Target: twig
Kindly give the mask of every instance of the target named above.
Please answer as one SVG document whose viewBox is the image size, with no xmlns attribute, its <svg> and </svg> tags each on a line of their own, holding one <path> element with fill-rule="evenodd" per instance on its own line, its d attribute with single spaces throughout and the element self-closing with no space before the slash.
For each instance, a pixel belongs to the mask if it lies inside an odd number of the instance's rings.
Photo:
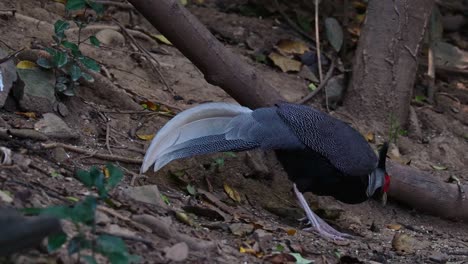
<svg viewBox="0 0 468 264">
<path fill-rule="evenodd" d="M 118 233 L 106 231 L 99 231 L 101 230 L 97 231 L 97 234 L 107 234 L 113 236 L 119 237 L 125 240 L 135 241 L 137 242 L 141 242 L 147 245 L 150 249 L 154 249 L 154 245 L 152 241 L 147 239 L 142 238 L 135 236 L 127 234 Z"/>
<path fill-rule="evenodd" d="M 0 59 L 0 64 L 4 63 L 4 62 L 8 61 L 12 58 L 14 57 L 19 53 L 25 49 L 26 48 L 21 48 L 21 49 L 10 54 L 5 57 Z"/>
<path fill-rule="evenodd" d="M 115 217 L 132 225 L 137 228 L 146 232 L 147 233 L 152 233 L 152 230 L 148 227 L 147 226 L 134 221 L 131 219 L 125 216 L 110 208 L 102 206 L 103 205 L 98 205 L 97 208 L 99 211 L 110 214 Z"/>
<path fill-rule="evenodd" d="M 315 33 L 316 41 L 317 57 L 317 61 L 319 74 L 319 78 L 321 85 L 323 82 L 323 75 L 321 57 L 320 39 L 319 28 L 319 0 L 314 0 L 315 2 Z M 325 96 L 326 106 L 327 112 L 330 112 L 328 102 L 327 90 L 325 88 Z"/>
<path fill-rule="evenodd" d="M 106 147 L 110 154 L 113 155 L 111 148 L 110 149 L 109 139 L 111 131 L 110 130 L 110 124 L 111 123 L 107 122 L 106 127 Z"/>
<path fill-rule="evenodd" d="M 127 29 L 118 21 L 114 18 L 113 20 L 120 28 L 124 35 L 126 35 L 130 40 L 141 52 L 145 54 L 145 56 L 148 60 L 153 69 L 159 76 L 162 83 L 163 83 L 167 90 L 169 90 L 174 95 L 174 91 L 170 88 L 163 75 L 159 69 L 160 65 L 158 61 L 148 50 L 143 47 L 134 39 L 132 35 L 128 33 Z M 155 61 L 156 65 L 153 65 Z"/>
<path fill-rule="evenodd" d="M 175 116 L 174 114 L 171 114 L 163 112 L 156 112 L 144 110 L 100 110 L 101 112 L 117 114 L 138 114 L 155 115 L 159 115 L 168 117 L 172 117 L 171 118 Z"/>
<path fill-rule="evenodd" d="M 278 0 L 274 0 L 274 3 L 275 7 L 280 14 L 283 18 L 288 24 L 291 28 L 297 32 L 302 36 L 308 40 L 312 42 L 315 42 L 315 39 L 314 39 L 306 32 L 299 27 L 281 8 L 279 4 Z"/>
<path fill-rule="evenodd" d="M 97 0 L 93 2 L 96 2 L 94 3 L 110 6 L 115 6 L 124 9 L 133 9 L 133 6 L 127 3 L 117 2 L 113 1 Z"/>
<path fill-rule="evenodd" d="M 91 155 L 96 158 L 105 160 L 114 161 L 119 161 L 124 163 L 135 164 L 142 164 L 143 159 L 133 158 L 129 158 L 115 155 L 101 154 L 90 151 L 74 146 L 56 142 L 52 143 L 43 143 L 42 146 L 43 148 L 48 149 L 61 147 L 68 150 L 78 153 L 82 154 Z"/>
<path fill-rule="evenodd" d="M 333 71 L 335 67 L 335 62 L 336 61 L 332 60 L 330 67 L 324 78 L 324 79 L 316 89 L 303 98 L 295 102 L 298 104 L 303 104 L 307 102 L 317 94 L 321 89 L 325 87 L 327 83 L 332 76 Z"/>
</svg>

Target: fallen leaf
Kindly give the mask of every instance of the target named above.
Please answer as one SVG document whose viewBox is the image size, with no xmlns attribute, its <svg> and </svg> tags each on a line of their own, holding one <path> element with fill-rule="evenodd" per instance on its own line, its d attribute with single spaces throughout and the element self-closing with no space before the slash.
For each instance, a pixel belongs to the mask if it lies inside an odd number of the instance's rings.
<svg viewBox="0 0 468 264">
<path fill-rule="evenodd" d="M 152 34 L 151 36 L 160 42 L 167 45 L 172 45 L 172 44 L 164 35 L 160 34 Z"/>
<path fill-rule="evenodd" d="M 387 227 L 389 229 L 396 231 L 400 230 L 402 227 L 401 225 L 397 224 L 388 224 Z"/>
<path fill-rule="evenodd" d="M 297 230 L 295 229 L 287 229 L 286 231 L 289 236 L 294 236 L 297 232 Z"/>
<path fill-rule="evenodd" d="M 149 141 L 153 139 L 155 135 L 156 134 L 147 134 L 141 135 L 137 134 L 136 136 L 140 139 L 142 140 Z"/>
<path fill-rule="evenodd" d="M 338 52 L 339 52 L 343 43 L 343 31 L 341 26 L 335 18 L 329 17 L 325 19 L 325 25 L 326 35 L 328 40 L 337 53 Z"/>
<path fill-rule="evenodd" d="M 306 259 L 301 256 L 301 254 L 297 253 L 288 253 L 291 255 L 296 259 L 296 264 L 306 264 L 313 263 L 313 261 L 311 260 Z"/>
<path fill-rule="evenodd" d="M 443 166 L 434 165 L 430 165 L 434 168 L 432 169 L 439 170 L 437 171 L 447 170 L 447 167 Z"/>
<path fill-rule="evenodd" d="M 193 226 L 195 225 L 192 219 L 186 213 L 182 212 L 177 212 L 175 213 L 176 219 L 177 219 L 181 222 L 189 226 Z"/>
<path fill-rule="evenodd" d="M 13 198 L 11 197 L 11 193 L 8 191 L 4 191 L 0 190 L 0 200 L 6 203 L 11 203 L 13 202 Z"/>
<path fill-rule="evenodd" d="M 317 88 L 315 84 L 314 83 L 310 83 L 308 86 L 309 90 L 311 91 L 315 91 Z"/>
<path fill-rule="evenodd" d="M 15 66 L 19 69 L 32 69 L 37 67 L 37 64 L 31 61 L 25 60 L 21 61 Z"/>
<path fill-rule="evenodd" d="M 150 101 L 142 101 L 144 102 L 140 102 L 140 105 L 145 109 L 147 109 L 153 111 L 158 111 L 160 107 L 161 106 Z"/>
<path fill-rule="evenodd" d="M 258 253 L 254 250 L 254 249 L 242 247 L 242 245 L 239 249 L 240 254 L 241 253 L 245 253 L 252 254 L 254 255 Z"/>
<path fill-rule="evenodd" d="M 296 54 L 297 55 L 301 55 L 310 50 L 307 44 L 301 41 L 293 40 L 280 40 L 276 46 L 279 51 L 285 54 L 290 55 Z"/>
<path fill-rule="evenodd" d="M 286 57 L 275 52 L 271 52 L 268 56 L 276 66 L 277 66 L 284 72 L 299 72 L 301 69 L 301 62 Z"/>
<path fill-rule="evenodd" d="M 32 112 L 15 112 L 15 114 L 29 118 L 31 118 L 36 119 L 37 117 L 36 113 Z"/>
<path fill-rule="evenodd" d="M 223 186 L 224 186 L 224 189 L 228 196 L 233 200 L 239 203 L 241 202 L 241 198 L 238 192 L 225 183 Z"/>
<path fill-rule="evenodd" d="M 169 259 L 170 260 L 178 262 L 183 261 L 187 258 L 189 253 L 189 249 L 186 243 L 185 242 L 181 242 L 176 244 L 171 247 L 168 247 L 164 248 L 165 257 Z"/>
<path fill-rule="evenodd" d="M 366 141 L 370 142 L 374 142 L 375 137 L 373 132 L 370 132 L 366 133 L 365 137 Z"/>
</svg>

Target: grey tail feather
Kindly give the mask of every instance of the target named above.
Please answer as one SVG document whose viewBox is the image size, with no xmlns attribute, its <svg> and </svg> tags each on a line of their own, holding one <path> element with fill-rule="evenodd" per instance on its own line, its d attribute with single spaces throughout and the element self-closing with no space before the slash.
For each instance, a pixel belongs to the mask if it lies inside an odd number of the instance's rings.
<svg viewBox="0 0 468 264">
<path fill-rule="evenodd" d="M 170 148 L 160 157 L 156 161 L 154 166 L 155 172 L 170 162 L 174 160 L 189 157 L 219 152 L 230 151 L 241 151 L 253 149 L 259 146 L 257 143 L 252 142 L 248 142 L 241 140 L 226 140 L 225 135 L 217 135 L 213 136 L 208 136 L 190 140 L 185 142 L 181 144 L 176 145 Z"/>
</svg>

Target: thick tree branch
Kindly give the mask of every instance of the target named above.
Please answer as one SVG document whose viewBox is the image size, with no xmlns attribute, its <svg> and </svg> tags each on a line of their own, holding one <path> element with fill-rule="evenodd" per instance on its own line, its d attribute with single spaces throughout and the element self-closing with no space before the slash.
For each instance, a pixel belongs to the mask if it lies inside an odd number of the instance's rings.
<svg viewBox="0 0 468 264">
<path fill-rule="evenodd" d="M 207 29 L 204 25 L 180 4 L 178 0 L 161 0 L 157 1 L 143 0 L 130 0 L 129 2 L 134 5 L 137 10 L 167 38 L 189 59 L 202 71 L 207 81 L 212 84 L 220 87 L 241 104 L 254 108 L 265 106 L 265 102 L 274 103 L 284 100 L 265 80 L 253 67 L 243 61 L 223 46 Z"/>
<path fill-rule="evenodd" d="M 230 52 L 193 16 L 179 4 L 177 0 L 129 0 L 143 15 L 204 73 L 209 82 L 218 85 L 240 103 L 250 107 L 257 107 L 271 105 L 283 98 L 267 85 L 259 72 Z M 428 173 L 410 167 L 390 163 L 389 172 L 393 177 L 389 193 L 392 198 L 412 207 L 438 216 L 468 220 L 468 201 L 461 200 L 456 186 L 439 181 Z M 368 71 L 367 74 L 382 74 Z M 413 50 L 418 50 L 416 46 L 412 46 Z M 371 23 L 380 24 L 379 20 Z M 397 78 L 393 84 L 401 79 Z M 376 69 L 380 71 L 385 69 Z"/>
</svg>

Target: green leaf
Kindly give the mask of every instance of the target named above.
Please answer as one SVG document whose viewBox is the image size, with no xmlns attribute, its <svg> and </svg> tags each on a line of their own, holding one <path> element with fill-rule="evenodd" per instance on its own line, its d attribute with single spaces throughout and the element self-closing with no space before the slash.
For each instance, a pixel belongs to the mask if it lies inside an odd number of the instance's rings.
<svg viewBox="0 0 468 264">
<path fill-rule="evenodd" d="M 36 64 L 43 68 L 48 69 L 54 68 L 53 67 L 53 66 L 51 62 L 48 59 L 41 57 L 36 61 Z"/>
<path fill-rule="evenodd" d="M 124 175 L 121 169 L 114 165 L 110 163 L 109 162 L 106 166 L 106 170 L 107 169 L 109 173 L 109 177 L 107 180 L 106 189 L 109 191 L 115 187 L 123 178 Z"/>
<path fill-rule="evenodd" d="M 160 194 L 161 198 L 164 202 L 165 203 L 168 205 L 170 205 L 170 201 L 168 197 L 166 195 L 162 194 Z"/>
<path fill-rule="evenodd" d="M 233 157 L 232 158 L 236 157 L 236 154 L 233 152 L 224 152 L 225 155 L 229 157 Z"/>
<path fill-rule="evenodd" d="M 187 192 L 191 195 L 193 196 L 196 195 L 197 192 L 196 191 L 195 187 L 193 185 L 189 184 L 186 186 L 186 188 Z"/>
<path fill-rule="evenodd" d="M 45 50 L 47 52 L 52 56 L 56 56 L 56 55 L 58 51 L 55 49 L 48 47 L 46 47 Z"/>
<path fill-rule="evenodd" d="M 339 52 L 342 46 L 343 42 L 343 31 L 341 26 L 335 18 L 329 17 L 325 19 L 325 23 L 326 35 L 328 40 L 337 53 L 338 52 Z"/>
<path fill-rule="evenodd" d="M 43 215 L 47 215 L 52 216 L 59 218 L 64 219 L 70 218 L 72 213 L 71 208 L 67 206 L 52 206 L 50 207 L 39 209 L 40 210 L 39 214 Z"/>
<path fill-rule="evenodd" d="M 72 210 L 71 216 L 71 220 L 75 223 L 83 223 L 87 225 L 92 225 L 94 222 L 96 206 L 97 206 L 97 202 L 96 198 L 91 196 L 87 196 L 84 201 L 80 202 L 81 203 L 76 204 Z"/>
<path fill-rule="evenodd" d="M 84 72 L 82 72 L 82 76 L 86 81 L 90 82 L 94 82 L 94 78 L 89 74 Z"/>
<path fill-rule="evenodd" d="M 130 255 L 125 244 L 123 240 L 117 237 L 112 236 L 108 235 L 100 235 L 96 240 L 96 251 L 107 257 L 111 264 L 137 263 L 140 259 L 138 256 Z"/>
<path fill-rule="evenodd" d="M 308 86 L 308 89 L 311 91 L 313 91 L 317 89 L 316 85 L 314 83 L 310 83 Z"/>
<path fill-rule="evenodd" d="M 82 9 L 86 7 L 86 0 L 67 0 L 66 5 L 66 10 L 70 10 L 69 11 L 73 10 L 77 10 Z"/>
<path fill-rule="evenodd" d="M 49 253 L 53 252 L 61 247 L 67 240 L 67 235 L 63 232 L 61 232 L 61 233 L 49 236 L 48 239 L 48 243 L 47 248 Z"/>
<path fill-rule="evenodd" d="M 99 3 L 91 2 L 93 1 L 88 1 L 88 4 L 91 8 L 92 9 L 99 15 L 102 15 L 104 12 L 104 5 Z"/>
<path fill-rule="evenodd" d="M 426 97 L 422 95 L 416 95 L 414 99 L 416 102 L 423 103 L 426 99 Z"/>
<path fill-rule="evenodd" d="M 79 58 L 79 59 L 83 64 L 86 68 L 90 69 L 90 70 L 98 72 L 100 69 L 100 67 L 98 63 L 94 60 L 88 57 L 81 57 L 83 58 Z"/>
<path fill-rule="evenodd" d="M 68 89 L 68 87 L 66 83 L 62 83 L 58 82 L 55 85 L 55 90 L 60 93 L 62 93 Z"/>
<path fill-rule="evenodd" d="M 94 257 L 87 255 L 83 255 L 82 258 L 89 264 L 98 264 L 98 263 Z"/>
<path fill-rule="evenodd" d="M 100 41 L 94 36 L 92 36 L 88 39 L 90 39 L 91 44 L 97 47 L 101 46 L 100 45 Z"/>
<path fill-rule="evenodd" d="M 58 52 L 58 56 L 53 58 L 56 63 L 58 68 L 60 68 L 66 65 L 68 61 L 68 54 L 65 52 Z"/>
<path fill-rule="evenodd" d="M 79 66 L 75 64 L 72 64 L 69 70 L 69 75 L 70 75 L 72 80 L 75 81 L 76 81 L 81 77 L 82 73 L 82 72 Z"/>
<path fill-rule="evenodd" d="M 300 253 L 288 253 L 291 255 L 296 259 L 296 264 L 307 264 L 314 263 L 314 261 L 303 258 Z"/>
<path fill-rule="evenodd" d="M 216 158 L 215 160 L 214 158 L 214 162 L 217 166 L 222 167 L 224 166 L 225 162 L 226 161 L 222 158 Z"/>
<path fill-rule="evenodd" d="M 91 248 L 92 243 L 88 240 L 81 234 L 78 234 L 70 240 L 67 246 L 67 250 L 69 255 L 75 254 L 76 253 L 80 251 L 80 250 L 87 249 Z"/>
<path fill-rule="evenodd" d="M 63 39 L 65 36 L 64 31 L 68 29 L 70 26 L 70 24 L 68 22 L 60 20 L 57 20 L 54 25 L 54 31 L 55 35 L 60 39 Z"/>
<path fill-rule="evenodd" d="M 69 41 L 68 41 L 65 40 L 61 42 L 61 45 L 64 47 L 69 49 L 73 52 L 79 51 L 78 45 L 76 45 L 76 44 Z"/>
<path fill-rule="evenodd" d="M 91 178 L 91 175 L 89 171 L 81 170 L 81 169 L 76 172 L 76 176 L 81 183 L 82 183 L 87 187 L 92 187 L 94 183 L 94 179 Z"/>
</svg>

